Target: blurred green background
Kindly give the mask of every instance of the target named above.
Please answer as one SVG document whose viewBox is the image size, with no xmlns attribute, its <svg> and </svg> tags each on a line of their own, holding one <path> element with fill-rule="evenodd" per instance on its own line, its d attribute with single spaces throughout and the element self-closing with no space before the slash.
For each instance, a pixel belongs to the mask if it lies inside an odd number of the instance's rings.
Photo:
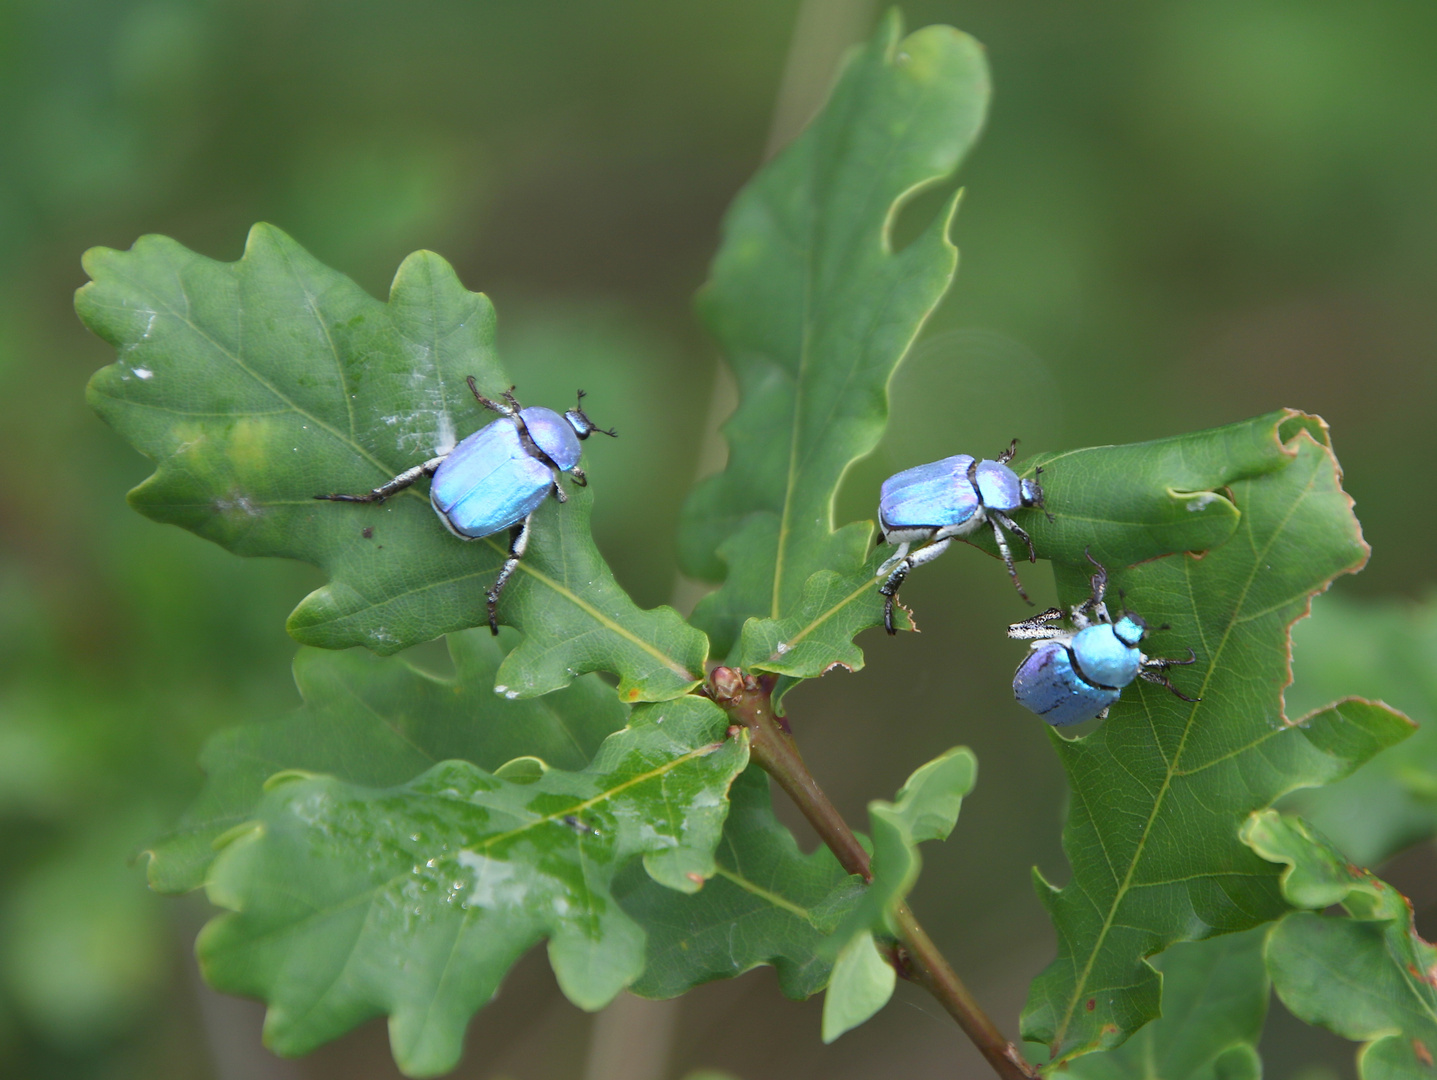
<svg viewBox="0 0 1437 1080">
<path fill-rule="evenodd" d="M 258 1049 L 258 1010 L 203 991 L 188 952 L 206 905 L 150 896 L 131 857 L 198 788 L 197 749 L 213 729 L 281 713 L 294 702 L 284 615 L 319 578 L 306 566 L 242 560 L 128 511 L 122 495 L 149 470 L 83 406 L 83 383 L 113 355 L 80 327 L 70 307 L 83 249 L 161 231 L 214 258 L 238 258 L 249 223 L 270 220 L 379 296 L 405 253 L 431 247 L 498 305 L 501 348 L 526 400 L 563 401 L 584 385 L 595 417 L 624 436 L 592 456 L 598 539 L 622 582 L 647 606 L 676 597 L 673 525 L 704 452 L 695 434 L 712 421 L 716 356 L 689 314 L 727 201 L 826 85 L 838 47 L 867 33 L 878 8 L 862 0 L 590 3 L 498 0 L 0 0 L 0 443 L 7 477 L 0 513 L 0 1076 L 100 1078 L 395 1077 L 379 1024 L 294 1064 Z M 1428 1 L 1237 0 L 1179 3 L 926 0 L 904 5 L 910 26 L 949 21 L 987 44 L 997 92 L 988 131 L 963 173 L 959 283 L 893 384 L 893 426 L 880 452 L 854 470 L 840 500 L 840 520 L 871 515 L 878 480 L 895 469 L 959 451 L 993 454 L 1018 434 L 1026 451 L 1138 440 L 1223 423 L 1288 404 L 1325 415 L 1375 555 L 1363 575 L 1338 586 L 1350 598 L 1419 598 L 1431 588 L 1437 381 L 1437 6 Z M 1010 1034 L 1029 980 L 1052 956 L 1052 940 L 1027 876 L 1034 862 L 1061 881 L 1062 777 L 1039 727 L 1011 701 L 1006 680 L 1018 654 L 1000 629 L 1023 610 L 987 559 L 963 549 L 917 574 L 904 591 L 926 632 L 893 640 L 867 635 L 868 669 L 795 691 L 788 707 L 813 769 L 854 821 L 920 762 L 961 741 L 978 751 L 981 777 L 952 841 L 931 852 L 913 905 Z M 760 1078 L 987 1075 L 979 1059 L 936 1007 L 906 986 L 877 1020 L 826 1049 L 818 1043 L 818 1003 L 786 1003 L 766 970 L 691 994 L 678 1008 L 669 1077 L 704 1064 Z M 540 956 L 526 959 L 472 1029 L 463 1077 L 581 1077 L 593 1020 L 562 1001 Z M 1268 1036 L 1270 1077 L 1350 1073 L 1346 1044 L 1307 1034 L 1276 1013 Z M 1408 859 L 1400 881 L 1437 903 L 1433 862 Z M 922 197 L 898 224 L 916 230 L 937 203 Z M 1040 604 L 1053 594 L 1045 572 L 1027 572 Z"/>
</svg>

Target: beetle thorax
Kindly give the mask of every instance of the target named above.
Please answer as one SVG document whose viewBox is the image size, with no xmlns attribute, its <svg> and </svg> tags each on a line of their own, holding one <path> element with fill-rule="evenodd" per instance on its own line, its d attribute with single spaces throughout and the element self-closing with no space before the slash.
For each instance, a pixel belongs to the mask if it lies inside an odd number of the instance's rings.
<svg viewBox="0 0 1437 1080">
<path fill-rule="evenodd" d="M 982 460 L 975 467 L 975 484 L 982 507 L 1006 512 L 1022 508 L 1023 502 L 1020 481 L 1016 474 L 1004 464 L 991 460 Z"/>
<path fill-rule="evenodd" d="M 519 415 L 528 431 L 530 437 L 538 447 L 559 469 L 568 471 L 578 464 L 582 452 L 578 435 L 565 417 L 551 410 L 541 407 L 529 407 L 522 410 Z"/>
<path fill-rule="evenodd" d="M 1114 631 L 1114 624 L 1103 623 L 1088 627 L 1074 636 L 1070 646 L 1078 669 L 1086 680 L 1097 686 L 1119 689 L 1131 683 L 1140 670 L 1141 654 L 1137 648 L 1124 642 Z"/>
</svg>

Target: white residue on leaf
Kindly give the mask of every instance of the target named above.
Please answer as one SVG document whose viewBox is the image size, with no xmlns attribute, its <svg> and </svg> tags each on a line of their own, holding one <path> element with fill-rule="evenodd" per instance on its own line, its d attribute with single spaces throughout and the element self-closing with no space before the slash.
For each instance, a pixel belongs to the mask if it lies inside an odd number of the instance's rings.
<svg viewBox="0 0 1437 1080">
<path fill-rule="evenodd" d="M 474 872 L 474 884 L 466 900 L 466 905 L 492 910 L 517 907 L 524 902 L 528 890 L 525 884 L 518 880 L 515 865 L 468 850 L 463 850 L 458 853 L 457 859 L 461 865 Z"/>
<path fill-rule="evenodd" d="M 638 834 L 643 850 L 650 851 L 677 847 L 679 843 L 678 839 L 671 835 L 661 833 L 650 824 L 644 822 L 639 825 Z"/>
<path fill-rule="evenodd" d="M 371 640 L 380 645 L 387 645 L 396 644 L 399 639 L 383 627 L 379 627 L 370 631 L 369 636 Z"/>
<path fill-rule="evenodd" d="M 135 376 L 143 380 L 147 380 L 153 377 L 153 371 L 143 367 L 138 367 L 133 369 Z"/>
<path fill-rule="evenodd" d="M 710 809 L 720 806 L 723 800 L 719 793 L 707 787 L 701 787 L 693 793 L 688 802 L 689 809 L 694 810 Z M 722 748 L 722 743 L 714 745 Z"/>
<path fill-rule="evenodd" d="M 507 686 L 501 685 L 496 685 L 494 688 L 494 692 L 500 695 L 504 695 L 508 693 L 509 689 Z"/>
<path fill-rule="evenodd" d="M 412 403 L 412 407 L 391 415 L 378 416 L 379 423 L 395 428 L 395 445 L 399 453 L 407 456 L 422 452 L 436 456 L 447 455 L 456 445 L 456 427 L 445 399 L 444 388 L 427 347 L 421 347 L 414 359 L 417 366 L 395 386 L 403 402 Z"/>
<path fill-rule="evenodd" d="M 258 517 L 262 511 L 252 503 L 248 496 L 242 493 L 236 493 L 231 499 L 218 499 L 215 503 L 216 508 L 222 512 L 237 510 L 251 517 Z"/>
<path fill-rule="evenodd" d="M 454 447 L 456 443 L 456 435 L 453 420 L 445 409 L 437 416 L 437 441 L 432 445 L 435 456 L 447 455 Z"/>
<path fill-rule="evenodd" d="M 1213 503 L 1222 499 L 1222 496 L 1215 492 L 1206 491 L 1190 494 L 1187 498 L 1187 504 L 1186 509 L 1190 512 L 1200 512 Z"/>
</svg>

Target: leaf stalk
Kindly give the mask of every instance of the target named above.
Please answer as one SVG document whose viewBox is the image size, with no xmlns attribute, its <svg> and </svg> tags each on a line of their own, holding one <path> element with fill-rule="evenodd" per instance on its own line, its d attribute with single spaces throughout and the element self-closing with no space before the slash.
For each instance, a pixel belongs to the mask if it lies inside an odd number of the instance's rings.
<svg viewBox="0 0 1437 1080">
<path fill-rule="evenodd" d="M 739 669 L 721 666 L 714 670 L 702 691 L 750 733 L 751 756 L 785 791 L 846 870 L 871 883 L 873 876 L 867 850 L 809 771 L 785 721 L 773 709 L 772 692 L 778 677 L 770 675 L 755 676 Z M 894 912 L 899 946 L 888 955 L 898 975 L 925 988 L 946 1009 L 1003 1080 L 1035 1080 L 1039 1071 L 1024 1059 L 1018 1046 L 1005 1038 L 922 927 L 906 903 L 900 902 Z"/>
</svg>

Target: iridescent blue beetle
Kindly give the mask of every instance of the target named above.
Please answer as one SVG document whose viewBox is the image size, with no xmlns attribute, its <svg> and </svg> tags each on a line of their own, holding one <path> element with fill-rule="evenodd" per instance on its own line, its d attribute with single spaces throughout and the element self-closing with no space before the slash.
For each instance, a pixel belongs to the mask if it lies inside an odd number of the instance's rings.
<svg viewBox="0 0 1437 1080">
<path fill-rule="evenodd" d="M 1031 561 L 1037 561 L 1030 536 L 1007 515 L 1018 508 L 1043 507 L 1043 492 L 1036 480 L 1020 479 L 1007 464 L 1015 454 L 1017 439 L 995 460 L 978 460 L 968 455 L 957 455 L 899 472 L 882 483 L 879 511 L 879 541 L 898 545 L 898 552 L 877 569 L 876 576 L 887 577 L 879 592 L 885 597 L 884 624 L 889 634 L 896 633 L 892 617 L 899 587 L 912 569 L 943 554 L 954 538 L 968 536 L 986 522 L 991 525 L 1000 552 L 1019 595 L 1028 599 L 1018 578 L 1004 534 L 1006 528 L 1027 544 Z M 929 542 L 910 555 L 910 545 L 923 541 Z"/>
<path fill-rule="evenodd" d="M 381 502 L 425 476 L 431 476 L 430 502 L 445 526 L 458 538 L 471 541 L 510 529 L 509 555 L 487 595 L 487 614 L 491 631 L 498 635 L 497 604 L 501 591 L 526 551 L 532 514 L 550 494 L 562 504 L 568 499 L 559 482 L 559 473 L 568 471 L 580 487 L 588 481 L 578 464 L 581 454 L 580 442 L 596 431 L 615 437 L 616 431 L 596 427 L 582 410 L 583 390 L 578 392 L 579 404 L 562 415 L 542 407 L 522 408 L 512 394 L 512 386 L 498 403 L 481 394 L 472 375 L 466 382 L 480 405 L 499 414 L 501 418 L 473 433 L 448 452 L 412 468 L 366 494 L 316 494 L 315 499 L 352 502 Z"/>
<path fill-rule="evenodd" d="M 1199 700 L 1185 696 L 1168 680 L 1167 668 L 1195 663 L 1195 654 L 1184 660 L 1149 658 L 1138 649 L 1149 629 L 1141 617 L 1126 610 L 1116 622 L 1111 619 L 1104 603 L 1107 580 L 1106 569 L 1089 556 L 1097 570 L 1092 579 L 1092 594 L 1088 600 L 1072 609 L 1070 619 L 1072 629 L 1066 630 L 1050 625 L 1064 616 L 1058 607 L 1009 627 L 1009 638 L 1034 641 L 1030 652 L 1018 668 L 1013 683 L 1016 700 L 1054 726 L 1064 726 L 1106 716 L 1110 706 L 1118 700 L 1123 689 L 1137 677 L 1161 685 L 1186 702 Z"/>
</svg>

